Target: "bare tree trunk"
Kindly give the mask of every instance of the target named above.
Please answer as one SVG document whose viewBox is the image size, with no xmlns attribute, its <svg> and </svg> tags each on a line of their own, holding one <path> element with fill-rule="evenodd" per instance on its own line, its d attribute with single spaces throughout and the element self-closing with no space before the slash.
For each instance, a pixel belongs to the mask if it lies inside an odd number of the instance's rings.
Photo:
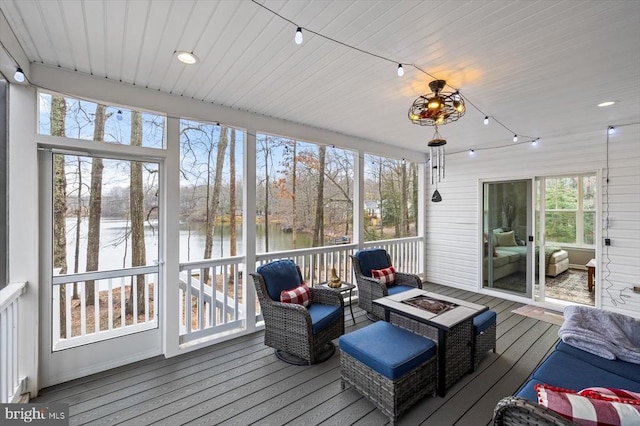
<svg viewBox="0 0 640 426">
<path fill-rule="evenodd" d="M 207 210 L 206 233 L 204 255 L 204 259 L 210 259 L 211 257 L 213 245 L 213 237 L 215 225 L 216 215 L 218 207 L 222 176 L 222 171 L 224 160 L 224 156 L 228 142 L 227 128 L 223 126 L 220 131 L 220 136 L 217 151 L 215 170 L 214 183 Z M 203 276 L 204 283 L 209 281 L 209 274 L 208 269 L 205 269 Z"/>
<path fill-rule="evenodd" d="M 236 171 L 235 166 L 235 155 L 236 133 L 235 129 L 231 129 L 230 146 L 229 145 L 230 153 L 230 179 L 229 183 L 230 187 L 230 216 L 229 220 L 230 228 L 230 256 L 236 256 L 237 252 L 236 217 L 236 179 L 235 175 Z M 230 265 L 229 283 L 233 283 L 235 275 L 234 265 Z"/>
<path fill-rule="evenodd" d="M 296 197 L 296 185 L 297 163 L 297 143 L 294 139 L 293 144 L 293 153 L 292 160 L 293 164 L 292 173 L 292 191 L 291 195 L 292 207 L 292 247 L 293 249 L 297 248 L 297 220 Z"/>
<path fill-rule="evenodd" d="M 86 271 L 98 271 L 100 245 L 101 199 L 102 193 L 103 159 L 95 157 L 92 162 L 90 192 L 89 209 L 89 218 L 87 242 L 87 254 Z M 106 116 L 106 109 L 105 105 L 97 104 L 94 128 L 94 141 L 103 141 Z M 95 285 L 94 279 L 85 281 L 85 305 L 94 305 Z M 124 299 L 124 295 L 121 295 L 121 299 Z"/>
<path fill-rule="evenodd" d="M 313 235 L 312 246 L 315 247 L 321 246 L 324 241 L 324 204 L 323 206 L 324 198 L 324 173 L 326 158 L 326 146 L 323 145 L 319 147 L 319 161 L 318 165 L 319 171 L 318 175 L 319 177 L 316 193 L 317 193 L 315 217 Z"/>
<path fill-rule="evenodd" d="M 144 234 L 144 203 L 142 167 L 142 163 L 138 161 L 132 161 L 130 168 L 130 208 L 131 230 L 132 266 L 133 267 L 146 265 L 146 254 Z M 142 117 L 140 112 L 132 111 L 131 116 L 131 146 L 142 146 Z M 145 310 L 145 274 L 140 274 L 136 276 L 137 298 L 137 315 L 144 314 Z M 133 312 L 133 286 L 133 281 L 127 303 L 128 311 Z"/>
<path fill-rule="evenodd" d="M 53 254 L 53 267 L 60 270 L 61 274 L 67 274 L 66 237 L 66 187 L 65 162 L 64 155 L 56 154 L 53 157 L 53 170 L 54 174 L 53 189 L 53 222 L 54 231 Z M 66 106 L 65 99 L 60 96 L 53 96 L 50 116 L 51 122 L 51 132 L 53 136 L 65 136 L 65 128 Z M 60 338 L 66 338 L 66 285 L 59 286 Z"/>
</svg>

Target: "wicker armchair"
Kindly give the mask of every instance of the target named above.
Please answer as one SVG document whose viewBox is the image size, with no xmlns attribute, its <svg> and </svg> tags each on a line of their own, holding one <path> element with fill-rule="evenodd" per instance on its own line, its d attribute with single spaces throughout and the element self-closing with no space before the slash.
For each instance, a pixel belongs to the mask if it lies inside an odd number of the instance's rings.
<svg viewBox="0 0 640 426">
<path fill-rule="evenodd" d="M 265 325 L 265 333 L 264 344 L 276 349 L 276 355 L 284 361 L 295 364 L 312 364 L 326 360 L 334 353 L 335 347 L 331 341 L 344 334 L 343 299 L 339 294 L 328 289 L 310 288 L 311 305 L 307 307 L 299 304 L 280 302 L 280 292 L 298 287 L 303 282 L 299 267 L 291 260 L 283 259 L 260 266 L 256 273 L 251 273 L 253 278 Z"/>
<path fill-rule="evenodd" d="M 384 318 L 384 308 L 373 305 L 372 301 L 379 298 L 398 293 L 414 288 L 422 288 L 422 280 L 416 275 L 396 271 L 395 285 L 388 286 L 371 277 L 371 269 L 383 269 L 391 266 L 391 259 L 385 249 L 368 249 L 361 250 L 350 256 L 351 257 L 358 288 L 359 307 L 367 312 L 367 317 L 371 320 L 378 320 Z"/>
<path fill-rule="evenodd" d="M 575 426 L 575 423 L 563 417 L 549 409 L 523 398 L 510 396 L 504 398 L 499 401 L 494 410 L 493 421 L 495 426 L 545 426 L 549 425 L 558 426 Z"/>
</svg>

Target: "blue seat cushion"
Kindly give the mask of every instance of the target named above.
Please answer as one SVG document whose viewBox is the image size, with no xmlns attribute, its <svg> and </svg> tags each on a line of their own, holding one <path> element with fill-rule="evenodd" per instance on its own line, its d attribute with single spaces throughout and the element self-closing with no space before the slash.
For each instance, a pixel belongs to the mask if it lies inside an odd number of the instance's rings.
<svg viewBox="0 0 640 426">
<path fill-rule="evenodd" d="M 387 286 L 388 294 L 388 295 L 392 295 L 400 293 L 409 290 L 415 289 L 414 287 L 402 285 L 394 285 L 390 286 Z"/>
<path fill-rule="evenodd" d="M 581 390 L 588 387 L 603 387 L 616 388 L 628 390 L 635 392 L 640 392 L 640 383 L 602 369 L 577 358 L 562 351 L 553 351 L 533 373 L 532 378 L 549 385 L 577 391 Z"/>
<path fill-rule="evenodd" d="M 619 376 L 623 376 L 636 382 L 640 383 L 640 364 L 635 364 L 620 360 L 609 360 L 567 344 L 560 340 L 556 346 L 556 350 L 561 351 L 606 371 L 608 371 Z"/>
<path fill-rule="evenodd" d="M 386 268 L 390 266 L 388 259 L 386 250 L 382 249 L 368 249 L 366 250 L 358 250 L 355 255 L 359 263 L 363 275 L 367 277 L 371 277 L 371 269 L 377 269 L 377 270 Z"/>
<path fill-rule="evenodd" d="M 283 290 L 290 290 L 301 285 L 300 277 L 295 263 L 289 259 L 282 259 L 262 265 L 257 268 L 257 273 L 261 274 L 265 282 L 265 285 L 270 298 L 275 301 L 280 301 L 280 295 Z"/>
<path fill-rule="evenodd" d="M 312 333 L 315 335 L 324 330 L 328 326 L 339 320 L 343 313 L 341 307 L 336 305 L 330 305 L 316 303 L 309 305 L 307 309 L 310 315 L 312 324 Z"/>
<path fill-rule="evenodd" d="M 538 403 L 537 393 L 535 389 L 535 384 L 544 384 L 538 380 L 534 379 L 530 379 L 516 392 L 515 396 L 523 398 L 533 402 Z"/>
<path fill-rule="evenodd" d="M 487 310 L 478 315 L 473 318 L 473 322 L 474 330 L 475 335 L 478 335 L 483 332 L 491 326 L 496 324 L 496 319 L 497 317 L 495 312 L 491 310 Z"/>
<path fill-rule="evenodd" d="M 341 350 L 389 379 L 394 380 L 402 377 L 436 355 L 436 345 L 430 340 L 391 324 L 383 321 L 379 321 L 351 333 L 339 337 L 339 346 Z"/>
</svg>

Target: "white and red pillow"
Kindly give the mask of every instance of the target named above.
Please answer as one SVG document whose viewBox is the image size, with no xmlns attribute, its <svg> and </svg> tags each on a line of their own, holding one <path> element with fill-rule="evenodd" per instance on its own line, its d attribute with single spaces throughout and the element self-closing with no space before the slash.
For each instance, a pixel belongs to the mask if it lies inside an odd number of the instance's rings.
<svg viewBox="0 0 640 426">
<path fill-rule="evenodd" d="M 586 389 L 579 393 L 574 391 L 550 386 L 543 384 L 537 384 L 535 388 L 538 396 L 538 403 L 548 408 L 579 425 L 589 426 L 602 425 L 608 426 L 613 425 L 630 426 L 640 424 L 640 406 L 637 402 L 633 403 L 608 400 L 581 395 L 583 391 L 587 395 L 593 392 Z M 628 391 L 620 391 L 628 394 Z"/>
<path fill-rule="evenodd" d="M 301 285 L 290 290 L 283 290 L 280 295 L 280 301 L 286 303 L 293 303 L 302 305 L 307 307 L 311 304 L 309 288 L 304 281 Z"/>
<path fill-rule="evenodd" d="M 380 280 L 384 284 L 388 286 L 395 284 L 396 275 L 395 270 L 393 266 L 390 266 L 387 268 L 377 270 L 372 268 L 371 273 L 372 278 Z"/>
</svg>

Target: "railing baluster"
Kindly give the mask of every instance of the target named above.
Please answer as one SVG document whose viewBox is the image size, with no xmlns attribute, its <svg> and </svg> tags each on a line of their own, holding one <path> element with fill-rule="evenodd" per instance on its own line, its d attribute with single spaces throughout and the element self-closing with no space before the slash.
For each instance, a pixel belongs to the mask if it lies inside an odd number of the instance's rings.
<svg viewBox="0 0 640 426">
<path fill-rule="evenodd" d="M 80 326 L 81 324 L 80 336 L 86 336 L 86 307 L 85 294 L 86 290 L 85 285 L 87 284 L 83 282 L 80 301 Z M 69 314 L 67 323 L 70 325 L 71 320 L 71 316 Z M 66 288 L 66 293 L 68 293 L 68 288 Z M 71 337 L 71 333 L 67 336 Z M 95 287 L 95 282 L 94 285 Z"/>
<path fill-rule="evenodd" d="M 112 330 L 113 328 L 113 285 L 112 278 L 109 278 L 108 281 L 107 297 L 108 301 L 107 300 L 108 310 L 108 330 Z"/>
<path fill-rule="evenodd" d="M 72 334 L 72 292 L 69 291 L 69 284 L 65 284 L 65 304 L 66 320 L 65 324 L 66 334 L 66 339 L 73 337 Z M 58 323 L 57 328 L 59 329 L 60 322 L 58 317 Z M 70 285 L 73 287 L 73 284 Z"/>
<path fill-rule="evenodd" d="M 94 333 L 98 333 L 100 330 L 100 289 L 101 279 L 99 282 L 98 279 L 95 283 L 94 292 Z"/>
<path fill-rule="evenodd" d="M 138 321 L 138 306 L 137 302 L 138 298 L 137 296 L 138 290 L 137 279 L 138 281 L 138 276 L 130 276 L 131 280 L 130 283 L 132 291 L 131 290 L 132 298 L 131 302 L 132 308 L 132 319 L 133 325 L 137 325 Z"/>
<path fill-rule="evenodd" d="M 126 301 L 125 296 L 126 298 L 125 287 L 125 277 L 121 277 L 120 280 L 120 309 L 121 317 L 120 328 L 124 328 L 126 325 Z"/>
</svg>

